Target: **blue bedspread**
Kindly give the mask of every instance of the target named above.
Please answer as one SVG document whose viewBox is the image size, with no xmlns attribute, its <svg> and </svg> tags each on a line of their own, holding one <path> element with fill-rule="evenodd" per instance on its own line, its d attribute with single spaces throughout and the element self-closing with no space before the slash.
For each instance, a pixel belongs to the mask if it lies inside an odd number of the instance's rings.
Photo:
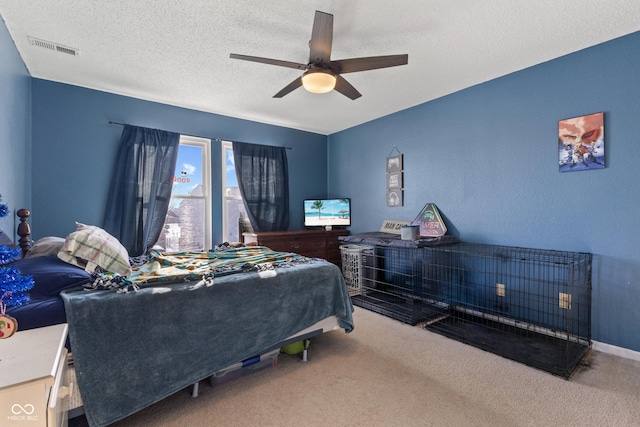
<svg viewBox="0 0 640 427">
<path fill-rule="evenodd" d="M 105 426 L 136 412 L 234 363 L 256 354 L 327 317 L 337 315 L 342 328 L 349 332 L 353 329 L 352 306 L 341 272 L 335 265 L 319 260 L 310 263 L 260 272 L 250 272 L 214 278 L 213 283 L 202 281 L 173 284 L 159 284 L 128 293 L 117 293 L 113 291 L 66 291 L 62 293 L 66 311 L 77 378 L 89 426 Z"/>
</svg>

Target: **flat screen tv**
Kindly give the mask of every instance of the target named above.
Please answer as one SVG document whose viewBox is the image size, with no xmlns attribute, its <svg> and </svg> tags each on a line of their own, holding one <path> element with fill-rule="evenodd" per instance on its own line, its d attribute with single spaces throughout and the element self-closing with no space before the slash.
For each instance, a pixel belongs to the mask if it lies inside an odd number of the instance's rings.
<svg viewBox="0 0 640 427">
<path fill-rule="evenodd" d="M 349 198 L 331 198 L 329 199 L 308 199 L 304 200 L 304 226 L 308 227 L 347 226 L 351 226 L 351 202 Z"/>
</svg>

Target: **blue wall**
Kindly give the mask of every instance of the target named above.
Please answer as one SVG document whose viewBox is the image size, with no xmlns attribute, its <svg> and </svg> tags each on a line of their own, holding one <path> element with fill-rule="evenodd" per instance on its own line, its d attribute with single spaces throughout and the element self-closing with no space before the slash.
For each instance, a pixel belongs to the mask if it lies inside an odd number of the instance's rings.
<svg viewBox="0 0 640 427">
<path fill-rule="evenodd" d="M 0 194 L 2 198 L 2 203 L 7 204 L 11 212 L 10 216 L 0 219 L 0 228 L 11 238 L 15 241 L 15 230 L 18 222 L 15 216 L 15 212 L 22 207 L 28 207 L 31 203 L 31 164 L 30 160 L 31 146 L 31 78 L 11 38 L 4 22 L 0 17 L 0 173 Z"/>
<path fill-rule="evenodd" d="M 459 92 L 329 136 L 329 195 L 351 196 L 353 205 L 352 233 L 378 230 L 384 219 L 413 220 L 426 202 L 435 202 L 445 219 L 450 233 L 471 242 L 590 252 L 594 254 L 592 333 L 595 340 L 640 351 L 640 333 L 635 329 L 640 323 L 640 199 L 638 192 L 640 177 L 640 33 L 636 33 Z M 558 169 L 558 120 L 598 112 L 605 112 L 606 169 L 560 173 Z M 404 207 L 386 208 L 385 161 L 395 146 L 404 154 Z"/>
<path fill-rule="evenodd" d="M 326 136 L 181 108 L 33 78 L 33 188 L 32 219 L 34 238 L 49 235 L 64 236 L 74 229 L 74 221 L 101 225 L 106 202 L 108 185 L 113 167 L 122 126 L 110 125 L 110 121 L 168 130 L 188 135 L 235 140 L 263 144 L 293 147 L 287 153 L 290 177 L 290 229 L 302 229 L 302 204 L 303 198 L 325 196 L 327 178 L 326 153 Z M 221 148 L 219 143 L 213 141 L 212 148 L 213 201 L 213 241 L 216 245 L 222 241 L 221 181 Z"/>
</svg>

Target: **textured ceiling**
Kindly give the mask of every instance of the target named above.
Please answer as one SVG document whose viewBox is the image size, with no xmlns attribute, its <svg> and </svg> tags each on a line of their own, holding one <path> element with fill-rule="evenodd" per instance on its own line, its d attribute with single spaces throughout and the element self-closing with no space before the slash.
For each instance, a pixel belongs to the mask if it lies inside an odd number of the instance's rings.
<svg viewBox="0 0 640 427">
<path fill-rule="evenodd" d="M 493 0 L 489 1 L 469 0 L 317 0 L 257 1 L 243 0 L 137 1 L 115 0 L 0 0 L 0 13 L 28 69 L 33 77 L 214 113 L 325 134 L 330 134 L 462 89 L 624 35 L 640 30 L 640 0 Z M 302 73 L 294 69 L 230 59 L 230 52 L 306 63 L 315 9 L 335 15 L 332 59 L 408 53 L 409 65 L 344 75 L 364 95 L 353 101 L 336 92 L 312 95 L 301 88 L 278 100 L 272 96 Z M 78 56 L 57 52 L 30 43 L 28 36 L 80 50 Z"/>
</svg>

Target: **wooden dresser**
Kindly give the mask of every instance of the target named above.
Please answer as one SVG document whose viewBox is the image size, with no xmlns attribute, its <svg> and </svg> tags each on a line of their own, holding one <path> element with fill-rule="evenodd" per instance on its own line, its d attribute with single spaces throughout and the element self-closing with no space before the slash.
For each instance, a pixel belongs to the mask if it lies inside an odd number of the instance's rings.
<svg viewBox="0 0 640 427">
<path fill-rule="evenodd" d="M 349 235 L 349 231 L 344 229 L 336 229 L 331 231 L 319 230 L 285 231 L 273 232 L 251 232 L 243 233 L 244 244 L 256 244 L 262 246 L 266 246 L 276 251 L 297 253 L 303 256 L 321 258 L 325 259 L 339 266 L 341 265 L 340 242 L 337 237 Z"/>
</svg>

